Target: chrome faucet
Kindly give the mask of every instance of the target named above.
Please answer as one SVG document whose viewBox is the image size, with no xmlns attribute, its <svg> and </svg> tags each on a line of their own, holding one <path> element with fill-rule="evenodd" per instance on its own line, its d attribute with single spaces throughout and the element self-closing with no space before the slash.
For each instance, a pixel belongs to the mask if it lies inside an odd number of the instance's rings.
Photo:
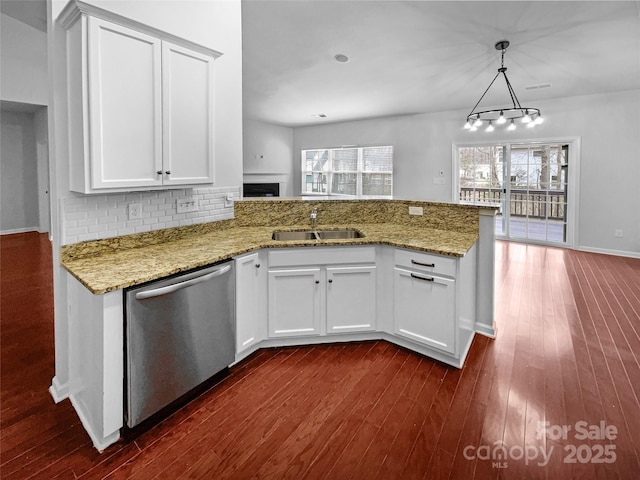
<svg viewBox="0 0 640 480">
<path fill-rule="evenodd" d="M 317 224 L 317 214 L 318 216 L 317 208 L 313 208 L 313 209 L 310 214 L 310 220 L 311 228 L 314 229 L 316 228 Z"/>
</svg>

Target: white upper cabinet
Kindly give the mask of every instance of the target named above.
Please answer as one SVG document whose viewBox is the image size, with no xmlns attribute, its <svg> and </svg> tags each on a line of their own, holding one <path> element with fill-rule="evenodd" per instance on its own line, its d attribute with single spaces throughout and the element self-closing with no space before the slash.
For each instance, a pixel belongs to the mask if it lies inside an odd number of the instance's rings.
<svg viewBox="0 0 640 480">
<path fill-rule="evenodd" d="M 74 8 L 90 6 L 72 3 L 59 22 L 68 30 L 68 78 L 70 165 L 70 190 L 82 193 L 97 193 L 160 189 L 176 186 L 214 184 L 214 61 L 220 53 L 91 6 L 90 12 L 80 12 Z"/>
<path fill-rule="evenodd" d="M 213 82 L 213 58 L 168 42 L 162 43 L 163 116 L 165 184 L 192 184 L 213 183 L 213 127 L 214 103 L 212 86 Z"/>
<path fill-rule="evenodd" d="M 162 126 L 162 108 L 161 40 L 99 19 L 88 17 L 88 92 L 90 165 L 91 181 L 90 187 L 94 189 L 140 187 L 163 185 L 163 175 L 157 174 L 163 169 Z"/>
</svg>

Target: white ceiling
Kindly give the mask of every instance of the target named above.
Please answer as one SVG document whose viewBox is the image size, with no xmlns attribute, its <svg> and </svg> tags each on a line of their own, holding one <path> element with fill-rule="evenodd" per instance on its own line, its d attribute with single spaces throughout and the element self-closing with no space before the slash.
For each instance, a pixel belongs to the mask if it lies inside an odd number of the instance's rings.
<svg viewBox="0 0 640 480">
<path fill-rule="evenodd" d="M 420 1 L 243 0 L 243 109 L 246 117 L 288 126 L 296 126 L 386 116 L 457 109 L 471 110 L 495 75 L 500 64 L 500 52 L 493 48 L 496 42 L 505 38 L 511 42 L 505 57 L 508 76 L 522 105 L 535 106 L 535 100 L 636 89 L 640 87 L 640 1 L 500 1 L 496 2 Z M 499 78 L 481 105 L 496 106 L 510 103 L 504 81 Z M 337 63 L 333 56 L 340 53 L 350 56 L 349 63 Z M 551 82 L 551 88 L 528 90 L 524 87 Z M 327 119 L 311 118 L 318 113 L 326 113 Z"/>
<path fill-rule="evenodd" d="M 297 126 L 386 116 L 459 109 L 470 110 L 493 78 L 500 64 L 500 52 L 493 47 L 496 42 L 505 38 L 511 42 L 505 57 L 508 76 L 522 105 L 535 106 L 535 100 L 628 90 L 640 88 L 640 1 L 483 1 L 243 0 L 243 107 L 245 117 L 288 126 Z M 0 0 L 1 12 L 46 32 L 46 0 Z M 510 103 L 504 82 L 499 78 L 481 105 L 497 106 Z M 337 63 L 333 57 L 340 52 L 350 57 L 349 63 Z M 528 90 L 524 87 L 549 83 L 551 88 Z M 312 118 L 321 113 L 328 115 L 325 119 Z"/>
<path fill-rule="evenodd" d="M 46 0 L 0 0 L 0 11 L 9 16 L 43 32 L 47 32 L 47 13 Z"/>
</svg>

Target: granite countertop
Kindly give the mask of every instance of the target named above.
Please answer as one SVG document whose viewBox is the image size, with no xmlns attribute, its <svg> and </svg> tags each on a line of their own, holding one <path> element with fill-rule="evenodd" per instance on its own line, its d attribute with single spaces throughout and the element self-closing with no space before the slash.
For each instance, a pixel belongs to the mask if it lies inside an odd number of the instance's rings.
<svg viewBox="0 0 640 480">
<path fill-rule="evenodd" d="M 94 294 L 101 294 L 165 277 L 176 273 L 211 264 L 253 251 L 266 248 L 307 247 L 338 245 L 363 245 L 380 244 L 457 257 L 463 256 L 479 238 L 477 234 L 389 223 L 321 225 L 317 229 L 355 228 L 363 234 L 363 239 L 275 241 L 271 238 L 274 230 L 309 230 L 308 225 L 290 225 L 280 228 L 272 226 L 238 226 L 232 222 L 228 223 L 220 222 L 220 225 L 210 231 L 195 231 L 169 238 L 157 243 L 149 242 L 142 245 L 120 245 L 94 252 L 79 254 L 80 248 L 69 249 L 61 251 L 61 263 L 69 272 Z"/>
</svg>

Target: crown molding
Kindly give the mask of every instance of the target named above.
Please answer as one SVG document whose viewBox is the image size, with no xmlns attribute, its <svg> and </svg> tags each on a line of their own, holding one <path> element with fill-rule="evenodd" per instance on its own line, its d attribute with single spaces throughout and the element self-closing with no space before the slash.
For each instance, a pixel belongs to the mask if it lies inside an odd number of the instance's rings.
<svg viewBox="0 0 640 480">
<path fill-rule="evenodd" d="M 68 30 L 73 25 L 84 15 L 106 20 L 124 27 L 131 28 L 135 30 L 169 42 L 177 44 L 203 54 L 217 58 L 223 55 L 223 53 L 166 32 L 129 18 L 101 8 L 86 2 L 79 0 L 70 0 L 60 13 L 56 20 L 59 25 Z"/>
</svg>

